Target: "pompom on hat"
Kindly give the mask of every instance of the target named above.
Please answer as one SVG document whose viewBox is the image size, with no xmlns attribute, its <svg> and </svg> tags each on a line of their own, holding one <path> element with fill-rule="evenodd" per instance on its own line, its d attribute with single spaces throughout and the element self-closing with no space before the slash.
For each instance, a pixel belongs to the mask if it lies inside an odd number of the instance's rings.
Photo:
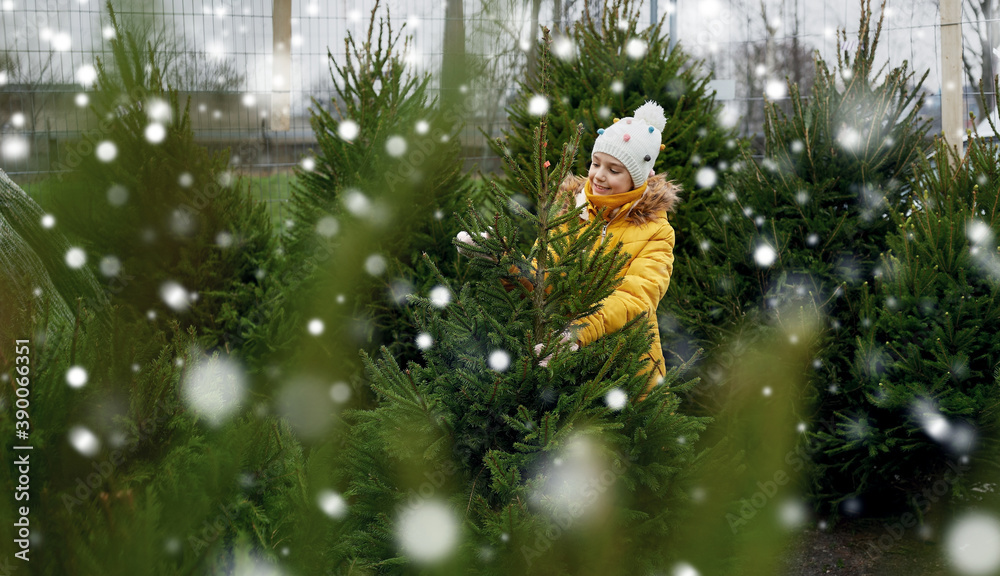
<svg viewBox="0 0 1000 576">
<path fill-rule="evenodd" d="M 612 125 L 599 131 L 592 152 L 600 152 L 610 155 L 622 163 L 631 175 L 634 189 L 642 186 L 650 175 L 661 147 L 662 132 L 666 122 L 663 108 L 653 101 L 647 101 L 636 109 L 632 118 L 616 119 Z"/>
</svg>

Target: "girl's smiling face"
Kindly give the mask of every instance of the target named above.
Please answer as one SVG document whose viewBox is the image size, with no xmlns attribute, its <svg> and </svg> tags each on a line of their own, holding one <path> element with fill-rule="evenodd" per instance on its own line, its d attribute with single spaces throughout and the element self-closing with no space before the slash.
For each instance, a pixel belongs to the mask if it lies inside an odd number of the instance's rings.
<svg viewBox="0 0 1000 576">
<path fill-rule="evenodd" d="M 589 170 L 588 177 L 592 193 L 596 195 L 610 195 L 628 192 L 634 188 L 631 176 L 622 163 L 608 154 L 600 152 L 595 152 L 592 157 L 592 162 Z"/>
</svg>

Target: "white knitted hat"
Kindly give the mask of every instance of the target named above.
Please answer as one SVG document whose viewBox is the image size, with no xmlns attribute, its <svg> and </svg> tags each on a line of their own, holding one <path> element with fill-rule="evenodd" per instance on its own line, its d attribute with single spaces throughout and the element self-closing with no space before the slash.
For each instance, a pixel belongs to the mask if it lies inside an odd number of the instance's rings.
<svg viewBox="0 0 1000 576">
<path fill-rule="evenodd" d="M 592 152 L 602 152 L 612 156 L 622 163 L 631 175 L 634 189 L 643 185 L 652 169 L 661 148 L 661 138 L 666 120 L 662 107 L 652 101 L 647 101 L 636 110 L 631 118 L 616 119 L 611 126 L 599 130 Z"/>
</svg>

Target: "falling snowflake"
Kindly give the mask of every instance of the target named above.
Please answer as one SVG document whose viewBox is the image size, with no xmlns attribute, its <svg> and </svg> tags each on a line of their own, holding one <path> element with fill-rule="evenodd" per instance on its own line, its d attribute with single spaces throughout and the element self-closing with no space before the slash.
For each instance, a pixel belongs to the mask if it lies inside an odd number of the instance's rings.
<svg viewBox="0 0 1000 576">
<path fill-rule="evenodd" d="M 181 384 L 182 398 L 194 413 L 204 418 L 211 426 L 218 426 L 238 409 L 245 397 L 247 384 L 245 374 L 241 366 L 233 360 L 223 357 L 204 360 L 190 370 L 185 376 Z"/>
<path fill-rule="evenodd" d="M 351 393 L 351 389 L 349 385 L 343 382 L 335 382 L 330 389 L 330 398 L 336 403 L 341 404 L 345 403 L 350 399 Z"/>
<path fill-rule="evenodd" d="M 718 178 L 717 173 L 713 168 L 706 166 L 698 170 L 695 176 L 696 183 L 699 188 L 712 188 L 716 183 Z"/>
<path fill-rule="evenodd" d="M 360 134 L 360 128 L 358 124 L 352 120 L 345 120 L 338 125 L 338 136 L 345 140 L 350 141 L 354 140 Z"/>
<path fill-rule="evenodd" d="M 402 551 L 416 563 L 431 563 L 444 559 L 453 551 L 458 541 L 459 523 L 455 515 L 449 507 L 441 501 L 423 501 L 402 513 L 397 523 L 397 537 Z"/>
<path fill-rule="evenodd" d="M 423 350 L 427 350 L 432 346 L 434 341 L 432 336 L 426 332 L 422 332 L 417 335 L 416 340 L 416 344 L 419 349 Z"/>
<path fill-rule="evenodd" d="M 347 506 L 346 502 L 340 494 L 331 490 L 322 490 L 317 496 L 317 502 L 321 510 L 328 516 L 335 519 L 343 518 L 347 512 Z"/>
<path fill-rule="evenodd" d="M 488 363 L 491 369 L 498 372 L 503 372 L 509 368 L 511 361 L 509 353 L 503 350 L 495 350 L 488 356 Z"/>
<path fill-rule="evenodd" d="M 569 61 L 573 59 L 576 51 L 575 46 L 571 39 L 565 36 L 559 36 L 553 41 L 552 50 L 555 55 L 562 60 Z"/>
<path fill-rule="evenodd" d="M 546 114 L 549 109 L 550 104 L 548 99 L 544 95 L 536 94 L 529 99 L 528 106 L 528 113 L 534 116 L 542 116 Z"/>
<path fill-rule="evenodd" d="M 66 372 L 66 380 L 68 385 L 72 388 L 80 388 L 87 384 L 88 378 L 88 374 L 86 370 L 79 366 L 73 366 Z"/>
<path fill-rule="evenodd" d="M 626 43 L 625 51 L 628 57 L 637 60 L 643 57 L 647 52 L 648 48 L 647 44 L 644 40 L 637 38 L 632 38 Z"/>
<path fill-rule="evenodd" d="M 339 223 L 333 216 L 325 216 L 318 221 L 316 227 L 316 232 L 320 235 L 327 238 L 331 237 L 337 234 L 339 230 Z"/>
<path fill-rule="evenodd" d="M 778 512 L 779 519 L 782 526 L 787 529 L 795 529 L 801 527 L 806 521 L 808 517 L 808 510 L 805 504 L 799 500 L 789 499 L 782 502 L 779 507 Z"/>
<path fill-rule="evenodd" d="M 96 157 L 103 162 L 111 162 L 117 157 L 118 151 L 117 147 L 112 141 L 101 141 L 96 148 Z"/>
<path fill-rule="evenodd" d="M 762 389 L 762 395 L 766 397 L 770 397 L 773 393 L 772 387 L 766 386 Z"/>
<path fill-rule="evenodd" d="M 790 146 L 790 149 L 792 153 L 798 154 L 804 151 L 804 143 L 800 140 L 793 140 Z"/>
<path fill-rule="evenodd" d="M 842 507 L 845 513 L 852 516 L 857 516 L 861 514 L 863 508 L 861 500 L 858 498 L 851 498 L 842 502 Z"/>
<path fill-rule="evenodd" d="M 619 80 L 616 80 L 611 83 L 610 88 L 611 92 L 617 94 L 621 94 L 624 90 L 624 86 L 623 82 Z"/>
<path fill-rule="evenodd" d="M 73 247 L 68 250 L 65 256 L 65 261 L 68 266 L 73 269 L 78 269 L 83 267 L 86 263 L 86 254 L 81 248 Z"/>
<path fill-rule="evenodd" d="M 310 172 L 314 170 L 316 165 L 315 157 L 307 157 L 302 160 L 300 164 L 303 170 Z"/>
<path fill-rule="evenodd" d="M 774 248 L 767 244 L 761 244 L 754 252 L 754 259 L 757 264 L 762 267 L 769 267 L 776 261 L 777 253 Z"/>
<path fill-rule="evenodd" d="M 86 107 L 89 103 L 89 96 L 86 94 L 81 92 L 75 96 L 74 101 L 77 106 L 81 108 Z"/>
<path fill-rule="evenodd" d="M 43 228 L 50 229 L 54 227 L 56 222 L 55 218 L 50 214 L 46 214 L 42 216 L 42 217 L 40 222 Z"/>
<path fill-rule="evenodd" d="M 416 123 L 415 128 L 416 133 L 421 135 L 425 134 L 429 132 L 430 126 L 428 122 L 424 120 L 421 120 Z"/>
<path fill-rule="evenodd" d="M 153 122 L 147 126 L 144 132 L 144 135 L 147 141 L 153 144 L 159 144 L 165 139 L 167 132 L 163 124 L 157 122 Z"/>
<path fill-rule="evenodd" d="M 310 334 L 314 336 L 318 336 L 323 334 L 325 330 L 325 324 L 321 319 L 315 318 L 308 321 L 307 329 Z"/>
<path fill-rule="evenodd" d="M 438 285 L 432 289 L 429 294 L 429 298 L 432 305 L 438 308 L 444 308 L 451 302 L 451 295 L 450 291 L 447 287 Z"/>
<path fill-rule="evenodd" d="M 76 69 L 76 81 L 85 88 L 89 88 L 93 83 L 97 81 L 97 69 L 91 64 L 85 64 Z"/>
<path fill-rule="evenodd" d="M 979 512 L 970 512 L 957 519 L 948 531 L 945 541 L 946 555 L 950 564 L 963 575 L 981 575 L 994 574 L 1000 567 L 1000 523 L 995 517 Z"/>
<path fill-rule="evenodd" d="M 100 442 L 96 435 L 87 428 L 83 426 L 74 426 L 69 430 L 68 437 L 70 444 L 82 455 L 88 457 L 93 457 L 100 451 Z"/>
<path fill-rule="evenodd" d="M 856 130 L 850 127 L 845 127 L 837 135 L 836 140 L 840 146 L 846 150 L 853 151 L 858 149 L 861 143 L 861 134 Z"/>
<path fill-rule="evenodd" d="M 27 158 L 29 150 L 29 145 L 26 139 L 18 135 L 8 135 L 3 138 L 2 149 L 2 156 L 9 161 L 21 160 Z"/>
<path fill-rule="evenodd" d="M 370 275 L 375 276 L 379 276 L 383 274 L 388 266 L 385 258 L 378 254 L 372 254 L 365 260 L 364 267 L 365 271 Z"/>
<path fill-rule="evenodd" d="M 692 565 L 685 562 L 682 562 L 675 564 L 671 572 L 671 576 L 700 576 L 700 574 Z"/>
<path fill-rule="evenodd" d="M 99 269 L 102 274 L 107 277 L 113 277 L 119 274 L 122 266 L 120 260 L 114 256 L 109 255 L 102 258 L 99 264 Z"/>
<path fill-rule="evenodd" d="M 994 234 L 990 226 L 984 222 L 977 220 L 972 220 L 967 227 L 967 235 L 970 241 L 977 245 L 981 245 L 989 243 L 993 240 Z"/>
<path fill-rule="evenodd" d="M 151 122 L 164 123 L 171 122 L 172 112 L 170 105 L 164 100 L 160 98 L 151 98 L 146 103 L 144 107 L 148 118 Z"/>
<path fill-rule="evenodd" d="M 365 217 L 370 215 L 372 211 L 372 204 L 370 200 L 365 194 L 358 190 L 354 189 L 348 189 L 344 195 L 343 200 L 345 208 L 352 214 L 359 217 Z"/>
<path fill-rule="evenodd" d="M 190 299 L 188 291 L 180 284 L 174 281 L 165 281 L 160 288 L 160 295 L 162 300 L 172 309 L 179 312 L 186 310 L 190 304 Z"/>
<path fill-rule="evenodd" d="M 405 139 L 401 136 L 395 135 L 397 136 L 392 136 L 387 139 L 385 147 L 387 153 L 392 157 L 397 158 L 403 156 L 407 149 L 407 144 Z"/>
<path fill-rule="evenodd" d="M 232 246 L 234 239 L 231 233 L 225 231 L 221 231 L 216 235 L 215 239 L 215 243 L 221 248 L 228 248 Z"/>
<path fill-rule="evenodd" d="M 765 93 L 769 100 L 777 100 L 785 98 L 787 95 L 787 87 L 784 81 L 777 80 L 769 80 L 765 87 Z"/>
<path fill-rule="evenodd" d="M 627 403 L 628 399 L 626 392 L 619 388 L 614 388 L 605 395 L 605 402 L 607 406 L 613 410 L 620 410 L 624 408 Z"/>
</svg>

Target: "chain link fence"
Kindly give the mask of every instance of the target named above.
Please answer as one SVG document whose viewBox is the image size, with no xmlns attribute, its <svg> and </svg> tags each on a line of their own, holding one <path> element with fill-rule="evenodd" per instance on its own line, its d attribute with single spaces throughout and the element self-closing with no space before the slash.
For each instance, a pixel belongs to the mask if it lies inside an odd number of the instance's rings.
<svg viewBox="0 0 1000 576">
<path fill-rule="evenodd" d="M 364 39 L 375 0 L 296 0 L 291 3 L 291 57 L 288 72 L 275 71 L 272 0 L 139 0 L 114 3 L 123 18 L 144 24 L 166 64 L 168 82 L 190 101 L 190 115 L 196 139 L 211 149 L 230 149 L 233 165 L 249 178 L 254 194 L 282 219 L 292 169 L 315 145 L 309 121 L 312 106 L 329 106 L 334 94 L 328 57 L 344 62 L 346 35 Z M 666 17 L 678 43 L 712 78 L 723 117 L 747 137 L 761 132 L 764 101 L 787 99 L 786 78 L 800 85 L 805 94 L 812 81 L 815 55 L 836 63 L 839 30 L 844 30 L 843 49 L 856 47 L 860 7 L 858 0 L 644 0 L 639 11 L 644 22 Z M 107 6 L 96 0 L 0 0 L 0 129 L 2 140 L 0 167 L 31 194 L 59 170 L 63 143 L 77 139 L 88 127 L 88 91 L 97 59 L 109 59 Z M 467 52 L 486 64 L 471 88 L 478 105 L 461 134 L 467 169 L 494 173 L 501 164 L 487 147 L 487 138 L 499 136 L 506 123 L 504 110 L 526 68 L 535 22 L 554 29 L 579 19 L 589 1 L 591 12 L 600 15 L 602 2 L 594 0 L 462 0 Z M 940 67 L 938 2 L 932 0 L 888 1 L 878 56 L 891 67 L 907 61 L 919 76 L 927 70 L 925 113 L 940 128 Z M 448 12 L 446 1 L 386 0 L 377 9 L 378 18 L 391 15 L 393 27 L 411 38 L 404 56 L 415 74 L 432 74 L 431 93 L 437 95 Z M 996 56 L 992 0 L 967 0 L 965 66 L 970 80 L 964 88 L 967 110 L 983 115 L 996 103 L 988 82 L 985 100 L 978 98 L 977 75 L 994 73 Z M 272 125 L 272 97 L 284 87 L 290 90 L 290 120 L 287 130 Z"/>
</svg>

